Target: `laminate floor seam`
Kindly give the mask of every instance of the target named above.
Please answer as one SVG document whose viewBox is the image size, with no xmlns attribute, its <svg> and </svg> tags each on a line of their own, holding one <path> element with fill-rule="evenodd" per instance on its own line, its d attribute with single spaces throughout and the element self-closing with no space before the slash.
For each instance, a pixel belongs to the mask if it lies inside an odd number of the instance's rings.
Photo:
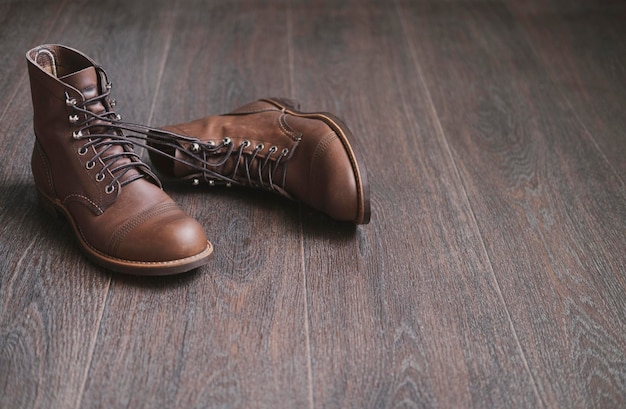
<svg viewBox="0 0 626 409">
<path fill-rule="evenodd" d="M 313 368 L 311 344 L 311 330 L 309 308 L 309 299 L 307 275 L 306 262 L 304 246 L 304 234 L 302 205 L 299 205 L 299 210 L 298 214 L 299 218 L 300 256 L 301 258 L 301 274 L 302 278 L 301 282 L 303 294 L 305 339 L 307 380 L 307 399 L 310 409 L 314 408 Z M 288 58 L 289 92 L 289 97 L 293 97 L 296 95 L 295 90 L 295 78 L 293 32 L 293 13 L 292 2 L 289 1 L 286 15 L 287 47 Z"/>
<path fill-rule="evenodd" d="M 92 366 L 94 352 L 96 348 L 102 328 L 102 322 L 110 294 L 112 279 L 112 275 L 110 275 L 104 292 L 106 295 L 104 300 L 98 313 L 98 317 L 95 328 L 97 328 L 95 336 L 90 340 L 89 349 L 83 374 L 82 381 L 77 394 L 77 401 L 75 409 L 79 409 L 81 407 L 85 389 L 87 384 Z"/>
</svg>

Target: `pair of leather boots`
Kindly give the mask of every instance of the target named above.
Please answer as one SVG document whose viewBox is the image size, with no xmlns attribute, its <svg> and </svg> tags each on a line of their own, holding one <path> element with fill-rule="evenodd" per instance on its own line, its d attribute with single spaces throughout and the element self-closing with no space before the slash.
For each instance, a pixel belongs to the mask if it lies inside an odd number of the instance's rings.
<svg viewBox="0 0 626 409">
<path fill-rule="evenodd" d="M 228 114 L 211 116 L 184 124 L 156 128 L 125 122 L 115 113 L 110 82 L 105 71 L 79 51 L 60 45 L 40 45 L 26 53 L 33 104 L 35 141 L 31 164 L 38 195 L 44 208 L 67 218 L 86 256 L 104 267 L 119 272 L 140 275 L 161 275 L 181 273 L 206 264 L 213 251 L 202 226 L 182 210 L 163 190 L 159 179 L 134 151 L 135 145 L 147 148 L 152 164 L 162 176 L 186 181 L 191 185 L 237 185 L 269 190 L 288 198 L 298 200 L 336 220 L 364 224 L 369 222 L 370 212 L 367 174 L 349 130 L 339 119 L 329 113 L 303 113 L 292 100 L 272 98 L 255 101 Z"/>
</svg>

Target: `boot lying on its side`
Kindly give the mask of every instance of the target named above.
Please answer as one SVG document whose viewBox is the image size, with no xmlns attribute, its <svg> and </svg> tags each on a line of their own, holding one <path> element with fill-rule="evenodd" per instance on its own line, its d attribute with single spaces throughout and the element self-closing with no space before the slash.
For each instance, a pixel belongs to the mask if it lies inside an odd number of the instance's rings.
<svg viewBox="0 0 626 409">
<path fill-rule="evenodd" d="M 239 185 L 269 190 L 289 198 L 299 200 L 337 220 L 365 224 L 370 221 L 370 206 L 367 173 L 350 130 L 340 119 L 328 113 L 302 113 L 293 101 L 275 98 L 257 100 L 225 115 L 210 116 L 187 123 L 163 127 L 148 134 L 150 158 L 155 168 L 164 176 L 188 180 L 193 185 L 198 185 L 202 182 L 212 185 Z"/>
<path fill-rule="evenodd" d="M 43 45 L 26 52 L 33 102 L 35 142 L 32 158 L 32 171 L 41 202 L 47 209 L 64 215 L 69 221 L 80 244 L 89 258 L 111 270 L 138 275 L 160 275 L 180 273 L 206 264 L 213 249 L 199 223 L 184 213 L 160 187 L 160 182 L 134 152 L 132 144 L 123 133 L 120 118 L 112 109 L 112 102 L 109 96 L 111 87 L 105 72 L 90 59 L 78 51 L 59 45 Z"/>
</svg>

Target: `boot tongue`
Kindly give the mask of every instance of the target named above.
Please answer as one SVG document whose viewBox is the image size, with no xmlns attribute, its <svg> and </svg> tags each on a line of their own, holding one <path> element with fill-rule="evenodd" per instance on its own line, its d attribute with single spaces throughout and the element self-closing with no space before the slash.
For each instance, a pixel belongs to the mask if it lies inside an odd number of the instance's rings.
<svg viewBox="0 0 626 409">
<path fill-rule="evenodd" d="M 75 88 L 82 93 L 86 101 L 99 95 L 98 79 L 98 75 L 94 67 L 91 66 L 60 78 L 61 81 Z M 85 107 L 87 109 L 97 114 L 104 112 L 106 107 L 99 101 L 97 101 Z"/>
</svg>

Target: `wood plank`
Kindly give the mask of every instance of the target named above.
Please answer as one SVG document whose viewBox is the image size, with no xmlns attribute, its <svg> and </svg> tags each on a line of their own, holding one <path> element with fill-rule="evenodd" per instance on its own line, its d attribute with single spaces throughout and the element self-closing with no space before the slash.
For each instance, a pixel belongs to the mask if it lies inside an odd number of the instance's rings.
<svg viewBox="0 0 626 409">
<path fill-rule="evenodd" d="M 7 380 L 2 379 L 0 383 L 7 392 L 2 395 L 1 407 L 77 407 L 81 399 L 110 283 L 110 273 L 88 262 L 82 255 L 65 223 L 50 223 L 35 205 L 35 196 L 29 168 L 29 160 L 32 147 L 32 112 L 26 74 L 12 104 L 14 109 L 8 110 L 2 124 L 8 126 L 6 146 L 21 147 L 17 152 L 5 151 L 8 160 L 1 161 L 12 166 L 6 174 L 12 180 L 19 171 L 20 178 L 3 185 L 2 197 L 10 198 L 2 214 L 3 238 L 16 236 L 6 253 L 16 255 L 7 260 L 8 282 L 2 286 L 4 308 L 1 316 L 6 317 L 2 327 L 3 368 L 9 368 Z M 72 2 L 59 13 L 58 8 L 31 2 L 17 6 L 26 15 L 11 20 L 12 29 L 28 38 L 27 26 L 40 27 L 37 42 L 27 47 L 50 40 L 71 46 L 84 52 L 106 68 L 114 83 L 119 80 L 121 86 L 113 87 L 122 109 L 134 105 L 120 102 L 127 97 L 138 102 L 132 112 L 144 120 L 148 119 L 158 72 L 152 73 L 148 67 L 159 65 L 160 55 L 145 51 L 159 49 L 145 33 L 155 29 L 161 30 L 161 16 L 147 17 L 155 2 L 129 5 L 122 2 L 92 3 Z M 25 73 L 24 54 L 28 49 L 22 44 L 19 50 L 21 70 Z M 128 70 L 129 66 L 135 67 L 139 72 Z M 17 232 L 29 232 L 24 237 Z M 15 157 L 25 158 L 16 163 Z"/>
<path fill-rule="evenodd" d="M 532 41 L 531 46 L 546 69 L 565 103 L 569 105 L 580 125 L 601 151 L 622 181 L 626 179 L 626 145 L 624 137 L 626 126 L 626 116 L 624 112 L 626 89 L 626 41 L 626 24 L 626 3 L 618 1 L 600 2 L 589 0 L 578 0 L 569 2 L 565 5 L 557 0 L 522 2 L 508 1 L 507 4 Z"/>
<path fill-rule="evenodd" d="M 214 189 L 172 185 L 167 188 L 176 200 L 206 227 L 208 237 L 215 245 L 214 259 L 197 273 L 173 279 L 141 280 L 115 280 L 108 299 L 83 401 L 85 407 L 114 404 L 136 408 L 247 407 L 306 407 L 308 401 L 307 354 L 301 252 L 302 244 L 298 205 L 272 195 L 239 189 Z M 174 12 L 173 32 L 152 119 L 153 124 L 175 123 L 224 112 L 262 96 L 288 94 L 288 66 L 279 62 L 287 60 L 285 9 L 280 2 L 230 3 L 190 1 L 178 4 Z"/>
<path fill-rule="evenodd" d="M 354 230 L 326 222 L 314 215 L 304 219 L 305 254 L 312 357 L 314 407 L 537 407 L 541 405 L 505 308 L 470 207 L 427 94 L 410 47 L 415 38 L 405 38 L 402 28 L 403 16 L 418 8 L 419 2 L 402 2 L 397 10 L 387 2 L 370 1 L 298 2 L 294 9 L 294 87 L 307 103 L 304 107 L 330 110 L 345 118 L 363 145 L 370 174 L 373 205 L 371 224 Z M 424 37 L 431 47 L 438 44 L 436 39 Z"/>
<path fill-rule="evenodd" d="M 64 222 L 53 220 L 38 208 L 30 168 L 30 159 L 33 143 L 31 98 L 24 55 L 31 47 L 44 41 L 68 16 L 60 12 L 65 9 L 65 1 L 41 4 L 34 2 L 3 2 L 0 6 L 0 33 L 7 57 L 0 68 L 0 81 L 3 85 L 0 95 L 0 140 L 2 145 L 0 165 L 0 224 L 2 231 L 0 238 L 0 369 L 0 408 L 74 407 L 81 392 L 90 358 L 109 281 L 108 276 L 85 261 L 72 237 L 70 229 Z"/>
<path fill-rule="evenodd" d="M 626 401 L 626 391 L 623 379 L 626 352 L 625 241 L 626 206 L 624 185 L 597 148 L 539 59 L 507 8 L 499 3 L 446 3 L 425 2 L 416 8 L 398 6 L 441 126 L 462 179 L 505 301 L 542 402 L 549 407 L 623 407 Z"/>
</svg>

